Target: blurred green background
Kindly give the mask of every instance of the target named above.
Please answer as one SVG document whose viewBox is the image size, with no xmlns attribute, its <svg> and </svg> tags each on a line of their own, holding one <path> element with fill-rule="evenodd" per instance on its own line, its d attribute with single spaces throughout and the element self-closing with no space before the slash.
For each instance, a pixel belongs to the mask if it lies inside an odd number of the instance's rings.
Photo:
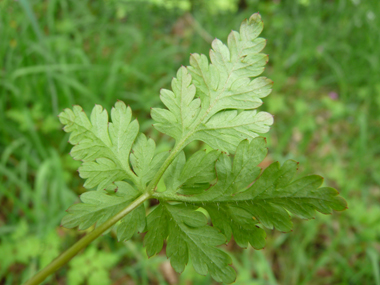
<svg viewBox="0 0 380 285">
<path fill-rule="evenodd" d="M 0 284 L 20 284 L 86 233 L 58 227 L 66 210 L 84 190 L 76 169 L 80 165 L 69 156 L 68 136 L 61 129 L 57 116 L 62 109 L 79 103 L 88 113 L 96 103 L 109 109 L 118 98 L 130 105 L 144 132 L 156 139 L 163 149 L 174 143 L 151 128 L 150 107 L 161 105 L 158 94 L 161 87 L 169 88 L 171 79 L 180 65 L 188 65 L 189 52 L 208 53 L 211 39 L 217 37 L 225 41 L 230 30 L 238 28 L 241 21 L 259 10 L 266 25 L 262 36 L 269 40 L 265 51 L 271 58 L 264 74 L 275 82 L 273 93 L 266 99 L 263 108 L 275 115 L 275 124 L 267 136 L 270 154 L 264 163 L 291 158 L 301 162 L 300 174 L 316 173 L 324 176 L 326 184 L 336 187 L 348 201 L 349 210 L 329 216 L 318 215 L 313 221 L 294 220 L 294 231 L 286 234 L 268 230 L 267 247 L 262 251 L 242 250 L 232 243 L 225 249 L 232 254 L 238 277 L 236 284 L 380 284 L 380 1 L 374 0 L 285 0 L 281 1 L 229 0 L 136 1 L 118 0 L 77 1 L 73 0 L 0 0 Z M 164 254 L 148 259 L 142 244 L 142 236 L 136 236 L 130 241 L 118 244 L 111 234 L 99 239 L 48 280 L 47 284 L 213 284 L 212 278 L 197 275 L 189 265 L 182 275 L 174 274 Z"/>
</svg>

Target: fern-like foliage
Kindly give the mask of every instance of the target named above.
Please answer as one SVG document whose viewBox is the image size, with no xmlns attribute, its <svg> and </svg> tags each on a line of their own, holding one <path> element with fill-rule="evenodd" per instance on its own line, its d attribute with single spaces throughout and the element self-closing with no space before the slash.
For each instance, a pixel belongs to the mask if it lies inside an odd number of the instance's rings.
<svg viewBox="0 0 380 285">
<path fill-rule="evenodd" d="M 271 92 L 272 81 L 264 77 L 258 77 L 263 71 L 268 57 L 260 52 L 265 47 L 265 40 L 258 37 L 264 25 L 259 14 L 255 14 L 241 24 L 240 32 L 232 31 L 229 36 L 227 46 L 217 39 L 213 41 L 209 59 L 204 55 L 192 54 L 190 60 L 190 66 L 180 68 L 172 82 L 172 90 L 161 90 L 161 99 L 167 109 L 153 108 L 151 113 L 155 128 L 175 139 L 175 145 L 171 152 L 157 153 L 155 142 L 139 132 L 138 122 L 132 119 L 132 110 L 119 100 L 111 112 L 111 123 L 107 111 L 100 106 L 95 106 L 89 119 L 79 106 L 65 110 L 59 115 L 65 131 L 71 133 L 69 140 L 74 146 L 71 152 L 74 159 L 84 161 L 79 169 L 80 176 L 86 180 L 84 187 L 95 190 L 84 193 L 81 197 L 82 203 L 71 206 L 62 222 L 63 226 L 85 229 L 95 224 L 99 226 L 121 211 L 142 195 L 159 200 L 160 204 L 151 211 L 141 203 L 115 225 L 119 240 L 128 240 L 137 232 L 147 231 L 144 241 L 149 256 L 160 253 L 166 240 L 166 252 L 174 269 L 182 273 L 190 258 L 196 271 L 203 275 L 209 273 L 216 281 L 231 283 L 236 277 L 229 255 L 217 247 L 230 241 L 232 236 L 240 247 L 252 246 L 257 249 L 265 247 L 265 228 L 289 232 L 293 226 L 288 212 L 307 219 L 314 217 L 316 211 L 326 214 L 346 209 L 346 202 L 335 189 L 321 186 L 323 180 L 320 176 L 312 175 L 294 180 L 298 164 L 291 159 L 283 164 L 273 163 L 263 172 L 258 165 L 267 155 L 266 140 L 258 135 L 268 132 L 273 122 L 273 115 L 255 110 L 262 104 L 261 99 Z M 207 152 L 201 149 L 187 159 L 183 150 L 193 140 L 203 141 L 215 150 Z M 161 178 L 165 189 L 156 189 Z M 205 211 L 211 219 L 206 218 Z"/>
<path fill-rule="evenodd" d="M 269 131 L 269 126 L 273 124 L 273 117 L 268 113 L 255 111 L 262 103 L 261 99 L 271 92 L 272 81 L 264 77 L 260 77 L 250 80 L 263 72 L 268 56 L 259 52 L 264 48 L 266 41 L 262 38 L 257 38 L 263 28 L 263 23 L 259 14 L 253 14 L 250 19 L 243 22 L 240 29 L 240 33 L 233 31 L 229 34 L 227 46 L 217 39 L 213 41 L 210 53 L 211 64 L 205 55 L 192 54 L 190 58 L 190 64 L 189 68 L 181 67 L 178 72 L 176 77 L 172 82 L 172 91 L 164 89 L 161 92 L 161 100 L 168 109 L 153 108 L 151 114 L 153 119 L 157 122 L 154 126 L 160 131 L 174 138 L 177 144 L 187 144 L 194 140 L 201 140 L 216 149 L 233 153 L 241 140 L 246 139 L 250 140 L 258 135 Z"/>
</svg>

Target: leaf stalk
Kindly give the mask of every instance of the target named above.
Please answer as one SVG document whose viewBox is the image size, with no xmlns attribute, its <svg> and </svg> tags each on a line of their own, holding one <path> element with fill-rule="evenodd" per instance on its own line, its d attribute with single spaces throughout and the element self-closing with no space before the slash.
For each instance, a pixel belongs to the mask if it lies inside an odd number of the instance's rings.
<svg viewBox="0 0 380 285">
<path fill-rule="evenodd" d="M 146 189 L 146 193 L 149 193 L 149 195 L 153 195 L 160 180 L 166 170 L 170 165 L 179 153 L 186 145 L 186 141 L 188 137 L 187 135 L 186 137 L 179 142 L 172 150 L 169 156 L 165 161 L 151 181 L 148 185 Z"/>
<path fill-rule="evenodd" d="M 77 242 L 55 259 L 47 266 L 27 281 L 24 285 L 35 285 L 39 284 L 44 281 L 47 277 L 55 272 L 64 265 L 68 262 L 78 253 L 98 237 L 101 235 L 115 224 L 121 219 L 131 212 L 152 196 L 148 193 L 144 193 L 136 199 L 124 209 L 88 234 Z"/>
</svg>

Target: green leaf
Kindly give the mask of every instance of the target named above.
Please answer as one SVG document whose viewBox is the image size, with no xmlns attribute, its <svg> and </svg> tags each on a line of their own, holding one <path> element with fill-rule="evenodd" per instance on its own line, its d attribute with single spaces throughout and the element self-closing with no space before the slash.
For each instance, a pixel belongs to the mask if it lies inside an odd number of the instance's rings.
<svg viewBox="0 0 380 285">
<path fill-rule="evenodd" d="M 179 205 L 170 205 L 166 203 L 162 203 L 148 215 L 148 231 L 144 240 L 148 255 L 150 256 L 161 251 L 165 239 L 167 239 L 166 253 L 170 260 L 172 267 L 178 272 L 182 272 L 190 258 L 196 272 L 202 275 L 206 275 L 209 272 L 216 281 L 230 283 L 235 282 L 236 274 L 233 268 L 228 265 L 232 262 L 230 256 L 215 246 L 226 243 L 225 236 L 220 233 L 214 228 L 207 225 L 207 218 L 193 206 Z"/>
<path fill-rule="evenodd" d="M 175 192 L 177 191 L 179 187 L 183 182 L 181 178 L 181 173 L 184 166 L 186 162 L 186 157 L 183 151 L 181 151 L 170 165 L 163 176 L 163 177 L 167 192 Z"/>
<path fill-rule="evenodd" d="M 238 193 L 247 189 L 260 174 L 261 170 L 257 165 L 264 159 L 267 153 L 266 143 L 264 138 L 255 138 L 250 143 L 246 140 L 242 141 L 239 145 L 237 149 L 233 165 L 229 156 L 225 155 L 221 155 L 215 165 L 218 178 L 217 183 L 199 195 L 183 197 L 184 192 L 179 189 L 177 193 L 177 201 L 190 202 L 207 210 L 210 215 L 214 227 L 218 228 L 226 237 L 229 241 L 233 233 L 235 240 L 240 247 L 247 247 L 248 241 L 255 249 L 260 249 L 264 247 L 266 234 L 262 229 L 257 227 L 258 221 L 253 219 L 253 215 L 242 208 L 234 202 L 233 197 Z M 186 192 L 185 194 L 190 195 L 195 193 Z M 168 195 L 166 198 L 171 199 Z"/>
<path fill-rule="evenodd" d="M 210 215 L 214 227 L 218 228 L 227 238 L 229 242 L 232 234 L 233 234 L 235 241 L 240 247 L 247 248 L 249 242 L 255 249 L 262 249 L 265 245 L 266 234 L 264 230 L 258 227 L 258 221 L 252 218 L 252 214 L 251 214 L 240 207 L 231 203 L 204 203 L 203 207 L 205 208 Z"/>
<path fill-rule="evenodd" d="M 141 205 L 126 216 L 125 216 L 117 226 L 117 237 L 119 241 L 123 241 L 131 239 L 134 234 L 143 232 L 146 226 L 146 213 L 144 205 Z"/>
<path fill-rule="evenodd" d="M 214 164 L 221 153 L 215 150 L 207 153 L 205 150 L 200 150 L 191 156 L 187 162 L 183 152 L 181 152 L 169 167 L 164 176 L 165 184 L 168 192 L 176 192 L 180 187 L 184 190 L 185 187 L 192 195 L 199 187 L 203 188 L 205 184 L 208 189 L 210 184 L 216 177 Z M 185 192 L 183 191 L 180 193 L 185 194 Z"/>
<path fill-rule="evenodd" d="M 238 192 L 247 189 L 250 184 L 260 175 L 261 168 L 257 166 L 265 157 L 267 153 L 266 143 L 264 138 L 259 137 L 254 139 L 249 143 L 247 139 L 240 143 L 237 149 L 233 165 L 229 156 L 224 154 L 219 157 L 215 165 L 218 180 L 216 184 L 210 187 L 207 191 L 202 194 L 193 196 L 193 198 L 202 201 L 213 201 L 222 197 L 226 199 L 231 198 Z"/>
<path fill-rule="evenodd" d="M 205 55 L 192 54 L 190 58 L 190 64 L 189 68 L 181 67 L 172 82 L 173 92 L 165 89 L 161 90 L 161 100 L 168 109 L 153 108 L 151 114 L 156 123 L 156 129 L 174 138 L 177 144 L 184 146 L 194 140 L 200 140 L 209 144 L 212 148 L 233 153 L 240 141 L 246 139 L 250 140 L 262 133 L 269 132 L 269 126 L 273 124 L 273 117 L 265 112 L 253 111 L 262 104 L 261 98 L 266 96 L 271 92 L 272 80 L 262 77 L 250 79 L 261 74 L 267 61 L 267 55 L 259 53 L 265 47 L 265 40 L 257 37 L 261 32 L 263 25 L 259 14 L 253 14 L 250 19 L 243 22 L 240 29 L 240 33 L 232 31 L 228 38 L 227 46 L 217 39 L 213 41 L 210 53 L 211 64 Z"/>
<path fill-rule="evenodd" d="M 84 184 L 84 188 L 90 189 L 98 186 L 98 190 L 104 189 L 113 182 L 116 181 L 122 180 L 128 177 L 123 169 L 122 169 L 113 161 L 107 158 L 101 157 L 103 158 L 97 158 L 95 161 L 83 162 L 81 167 L 79 168 L 80 178 L 87 179 Z"/>
<path fill-rule="evenodd" d="M 249 207 L 256 218 L 260 220 L 266 227 L 271 228 L 274 226 L 280 230 L 285 232 L 291 230 L 291 224 L 286 222 L 288 215 L 285 210 L 286 210 L 302 218 L 309 219 L 315 217 L 315 210 L 325 214 L 331 214 L 332 210 L 341 211 L 347 209 L 347 203 L 341 196 L 340 198 L 338 191 L 330 187 L 320 187 L 323 182 L 323 177 L 316 175 L 309 175 L 293 181 L 293 178 L 298 168 L 298 163 L 289 159 L 281 168 L 278 162 L 270 165 L 264 172 L 260 179 L 245 192 L 235 196 L 235 200 L 240 201 L 246 201 L 253 205 Z M 273 208 L 279 214 L 275 215 L 270 212 Z"/>
<path fill-rule="evenodd" d="M 132 148 L 132 152 L 130 158 L 131 164 L 135 173 L 136 173 L 139 187 L 141 190 L 145 190 L 146 185 L 153 177 L 157 172 L 168 156 L 168 152 L 162 152 L 155 155 L 155 151 L 156 147 L 155 142 L 151 138 L 147 139 L 145 135 L 140 133 L 135 142 Z"/>
<path fill-rule="evenodd" d="M 262 104 L 261 99 L 271 93 L 272 81 L 264 77 L 258 77 L 263 71 L 268 57 L 260 52 L 265 47 L 265 40 L 258 37 L 263 27 L 260 15 L 255 14 L 241 24 L 240 32 L 231 31 L 227 45 L 216 39 L 212 44 L 209 61 L 205 55 L 191 54 L 190 67 L 181 67 L 172 81 L 172 91 L 161 89 L 161 99 L 167 109 L 153 108 L 151 113 L 156 129 L 174 138 L 176 143 L 171 152 L 156 153 L 155 142 L 143 134 L 138 135 L 138 122 L 131 120 L 131 109 L 121 102 L 117 102 L 111 113 L 112 122 L 108 123 L 108 114 L 101 106 L 94 106 L 90 121 L 78 105 L 59 114 L 66 132 L 71 132 L 70 141 L 74 146 L 71 152 L 73 158 L 84 161 L 79 170 L 81 177 L 86 179 L 85 187 L 99 189 L 81 195 L 82 203 L 70 207 L 62 222 L 64 226 L 85 229 L 94 224 L 100 225 L 124 209 L 131 211 L 116 224 L 118 240 L 128 240 L 137 232 L 147 231 L 144 240 L 149 257 L 162 251 L 166 240 L 166 252 L 174 269 L 178 272 L 182 272 L 190 259 L 196 272 L 203 275 L 209 273 L 216 281 L 230 283 L 235 280 L 235 270 L 230 266 L 231 258 L 217 246 L 227 243 L 233 236 L 238 246 L 245 247 L 249 244 L 258 250 L 264 247 L 266 234 L 263 228 L 276 229 L 286 232 L 291 230 L 292 224 L 289 212 L 307 219 L 314 217 L 316 211 L 326 214 L 346 209 L 346 203 L 332 187 L 321 187 L 323 180 L 321 176 L 313 175 L 294 180 L 298 164 L 290 159 L 281 168 L 279 163 L 273 163 L 264 172 L 258 165 L 267 156 L 266 140 L 258 135 L 267 132 L 274 121 L 271 114 L 255 110 Z M 187 159 L 183 148 L 194 140 L 203 141 L 211 147 L 212 151 L 199 150 Z M 157 198 L 160 203 L 147 217 L 143 203 L 147 198 Z M 207 212 L 210 217 L 210 225 L 206 216 Z M 96 282 L 97 275 L 92 280 Z M 159 184 L 161 178 L 164 183 Z"/>
<path fill-rule="evenodd" d="M 119 100 L 112 109 L 111 114 L 112 122 L 108 123 L 108 112 L 98 105 L 93 108 L 90 121 L 80 106 L 74 106 L 73 110 L 69 109 L 65 109 L 59 116 L 61 123 L 65 125 L 64 130 L 71 133 L 69 142 L 75 146 L 71 149 L 71 154 L 74 159 L 83 161 L 82 165 L 79 169 L 80 176 L 88 181 L 83 185 L 89 189 L 97 186 L 97 189 L 103 189 L 113 182 L 125 179 L 129 179 L 135 182 L 137 177 L 129 167 L 129 156 L 132 145 L 138 133 L 139 126 L 137 120 L 131 121 L 132 115 L 131 109 Z"/>
<path fill-rule="evenodd" d="M 165 89 L 161 89 L 160 97 L 163 103 L 167 106 L 170 111 L 163 109 L 153 108 L 151 114 L 153 119 L 158 122 L 155 125 L 156 129 L 171 136 L 177 140 L 179 140 L 187 134 L 191 128 L 190 127 L 193 123 L 199 112 L 201 103 L 199 98 L 194 99 L 196 92 L 195 86 L 191 82 L 191 76 L 183 65 L 177 72 L 177 78 L 173 78 L 172 83 L 172 91 Z"/>
<path fill-rule="evenodd" d="M 251 139 L 258 136 L 259 134 L 268 132 L 270 128 L 269 127 L 273 122 L 273 116 L 265 112 L 257 112 L 256 110 L 250 111 L 244 111 L 238 114 L 237 110 L 229 111 L 221 111 L 215 115 L 204 125 L 199 127 L 199 130 L 196 135 L 199 140 L 203 141 L 213 148 L 223 150 L 229 153 L 234 153 L 239 143 L 245 139 Z"/>
<path fill-rule="evenodd" d="M 255 138 L 249 143 L 245 140 L 239 144 L 232 164 L 229 156 L 222 154 L 216 163 L 217 183 L 213 185 L 203 193 L 185 196 L 178 190 L 177 194 L 169 193 L 163 193 L 157 196 L 162 199 L 192 204 L 206 209 L 209 213 L 214 227 L 218 228 L 229 240 L 232 234 L 239 246 L 246 247 L 248 242 L 255 248 L 262 248 L 265 243 L 265 233 L 261 228 L 257 227 L 258 223 L 270 229 L 276 228 L 286 233 L 292 229 L 292 223 L 288 211 L 301 217 L 310 219 L 315 216 L 315 210 L 328 215 L 333 210 L 340 211 L 346 209 L 347 205 L 344 199 L 340 197 L 335 189 L 328 187 L 320 187 L 323 181 L 322 177 L 315 175 L 307 176 L 293 181 L 297 168 L 298 163 L 289 160 L 281 168 L 279 163 L 274 163 L 267 168 L 258 179 L 261 170 L 257 166 L 264 158 L 267 152 L 265 140 L 261 138 Z"/>
<path fill-rule="evenodd" d="M 163 248 L 164 242 L 168 235 L 169 229 L 168 224 L 170 218 L 164 210 L 160 203 L 147 217 L 147 227 L 148 231 L 144 238 L 144 244 L 146 248 L 147 255 L 150 257 L 154 255 L 159 253 Z"/>
<path fill-rule="evenodd" d="M 220 152 L 214 151 L 206 152 L 206 150 L 200 150 L 195 153 L 188 159 L 183 168 L 180 175 L 180 180 L 187 184 L 210 182 L 216 178 L 214 167 L 216 161 L 220 155 Z"/>
<path fill-rule="evenodd" d="M 79 227 L 80 231 L 86 229 L 96 223 L 96 227 L 100 225 L 129 205 L 134 199 L 139 196 L 140 192 L 136 190 L 126 182 L 119 181 L 114 183 L 117 188 L 111 193 L 104 190 L 96 191 L 90 191 L 85 193 L 80 196 L 82 203 L 76 204 L 72 206 L 67 210 L 68 214 L 62 220 L 62 226 L 68 228 Z M 123 240 L 130 239 L 135 232 L 142 232 L 146 225 L 145 210 L 143 204 L 128 215 L 122 219 L 120 224 L 116 225 L 117 229 L 118 239 Z"/>
</svg>

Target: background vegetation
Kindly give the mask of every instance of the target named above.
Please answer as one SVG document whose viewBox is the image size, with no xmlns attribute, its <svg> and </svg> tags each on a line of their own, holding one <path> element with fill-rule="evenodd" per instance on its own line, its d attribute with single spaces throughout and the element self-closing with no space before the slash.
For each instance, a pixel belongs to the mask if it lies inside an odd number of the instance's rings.
<svg viewBox="0 0 380 285">
<path fill-rule="evenodd" d="M 291 158 L 301 162 L 301 173 L 317 173 L 326 177 L 326 183 L 337 188 L 349 203 L 349 210 L 307 222 L 295 219 L 295 231 L 287 234 L 268 231 L 267 247 L 260 251 L 238 249 L 232 242 L 226 249 L 232 253 L 238 274 L 237 284 L 380 284 L 380 158 L 380 2 L 359 0 L 324 1 L 320 0 L 247 1 L 227 0 L 138 1 L 118 0 L 79 1 L 69 0 L 0 0 L 0 284 L 19 284 L 86 233 L 62 228 L 58 226 L 68 206 L 77 201 L 84 189 L 76 171 L 78 165 L 69 155 L 68 136 L 62 131 L 56 115 L 64 108 L 80 103 L 89 112 L 95 103 L 110 108 L 118 98 L 131 106 L 144 131 L 162 143 L 162 149 L 171 147 L 172 142 L 151 129 L 150 107 L 159 105 L 159 88 L 170 86 L 170 81 L 180 64 L 187 65 L 190 52 L 208 53 L 211 40 L 215 37 L 225 40 L 231 28 L 237 29 L 242 19 L 259 10 L 265 23 L 263 36 L 269 40 L 265 52 L 271 56 L 265 75 L 275 81 L 273 94 L 265 100 L 264 108 L 275 115 L 275 125 L 267 136 L 270 154 L 263 165 Z M 125 243 L 118 243 L 110 236 L 103 236 L 48 280 L 48 284 L 211 284 L 211 278 L 196 275 L 190 265 L 181 276 L 173 272 L 164 254 L 147 259 L 140 235 Z"/>
</svg>

